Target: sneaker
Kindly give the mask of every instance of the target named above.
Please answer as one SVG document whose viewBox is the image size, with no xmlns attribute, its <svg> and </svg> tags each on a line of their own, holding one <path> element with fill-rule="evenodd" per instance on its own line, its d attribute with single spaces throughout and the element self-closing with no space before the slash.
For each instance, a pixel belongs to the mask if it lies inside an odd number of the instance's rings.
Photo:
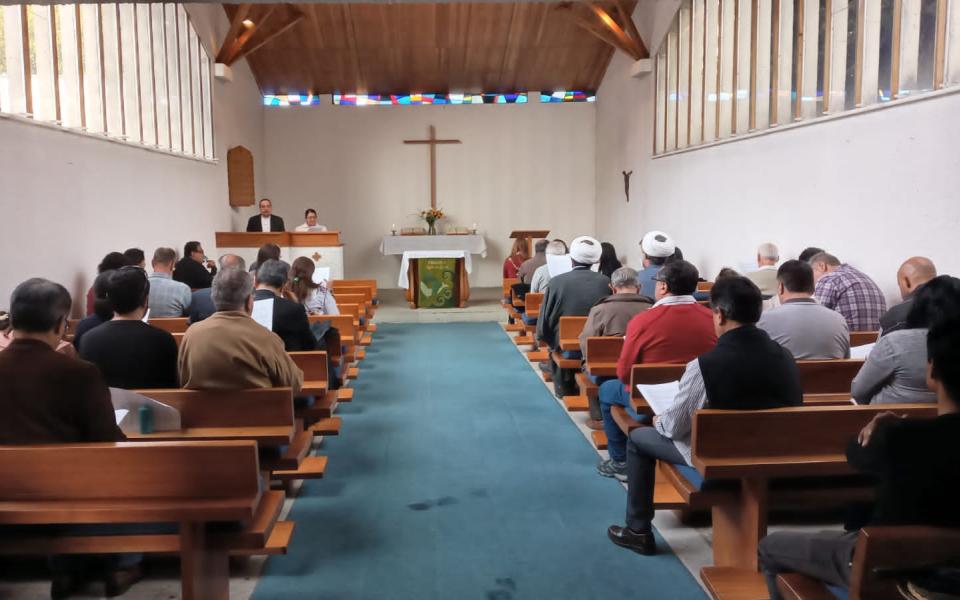
<svg viewBox="0 0 960 600">
<path fill-rule="evenodd" d="M 626 461 L 617 461 L 613 459 L 606 459 L 597 464 L 597 473 L 605 477 L 615 478 L 618 480 L 623 482 L 627 481 L 626 466 Z"/>
</svg>

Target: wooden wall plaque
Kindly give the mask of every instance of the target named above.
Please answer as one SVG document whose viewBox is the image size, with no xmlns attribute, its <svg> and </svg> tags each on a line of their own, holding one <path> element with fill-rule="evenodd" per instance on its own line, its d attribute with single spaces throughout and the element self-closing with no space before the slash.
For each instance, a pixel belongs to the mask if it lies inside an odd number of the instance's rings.
<svg viewBox="0 0 960 600">
<path fill-rule="evenodd" d="M 253 154 L 246 148 L 242 146 L 237 146 L 228 150 L 227 156 L 229 204 L 233 207 L 251 206 L 255 204 L 254 171 Z"/>
</svg>

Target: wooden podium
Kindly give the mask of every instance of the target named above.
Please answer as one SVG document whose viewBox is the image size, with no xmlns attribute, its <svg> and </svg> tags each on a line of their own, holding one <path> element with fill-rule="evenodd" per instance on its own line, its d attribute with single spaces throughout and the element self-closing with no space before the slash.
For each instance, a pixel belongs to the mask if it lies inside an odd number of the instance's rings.
<svg viewBox="0 0 960 600">
<path fill-rule="evenodd" d="M 218 256 L 229 253 L 236 254 L 244 258 L 248 265 L 253 263 L 261 246 L 268 243 L 277 244 L 281 249 L 281 259 L 289 263 L 303 255 L 312 259 L 317 267 L 330 267 L 330 279 L 344 279 L 343 254 L 343 245 L 338 231 L 320 232 L 216 232 L 215 236 Z"/>
<path fill-rule="evenodd" d="M 548 230 L 513 230 L 510 235 L 510 239 L 526 239 L 528 247 L 528 255 L 532 257 L 534 255 L 533 240 L 546 238 L 550 231 Z"/>
</svg>

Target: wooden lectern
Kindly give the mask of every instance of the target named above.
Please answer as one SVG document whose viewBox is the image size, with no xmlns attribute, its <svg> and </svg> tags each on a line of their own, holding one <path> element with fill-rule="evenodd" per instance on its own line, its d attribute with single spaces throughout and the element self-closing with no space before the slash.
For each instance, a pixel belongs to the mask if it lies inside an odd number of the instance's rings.
<svg viewBox="0 0 960 600">
<path fill-rule="evenodd" d="M 534 255 L 533 240 L 546 238 L 550 231 L 548 230 L 513 230 L 510 235 L 510 239 L 526 239 L 528 247 L 528 256 L 532 257 Z"/>
<path fill-rule="evenodd" d="M 236 254 L 244 258 L 248 265 L 255 261 L 258 250 L 265 243 L 276 243 L 281 249 L 281 259 L 291 263 L 297 258 L 303 256 L 311 258 L 317 267 L 329 267 L 331 279 L 344 279 L 343 254 L 343 244 L 338 231 L 319 232 L 216 232 L 215 236 L 218 255 L 229 253 Z"/>
</svg>

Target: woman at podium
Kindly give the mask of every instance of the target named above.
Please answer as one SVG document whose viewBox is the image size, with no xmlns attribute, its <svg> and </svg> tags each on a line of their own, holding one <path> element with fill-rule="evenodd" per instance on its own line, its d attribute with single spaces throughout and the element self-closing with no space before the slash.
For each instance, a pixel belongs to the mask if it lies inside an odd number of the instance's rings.
<svg viewBox="0 0 960 600">
<path fill-rule="evenodd" d="M 305 212 L 305 222 L 295 228 L 295 232 L 326 232 L 327 228 L 323 225 L 318 224 L 318 216 L 316 211 L 309 207 Z"/>
</svg>

